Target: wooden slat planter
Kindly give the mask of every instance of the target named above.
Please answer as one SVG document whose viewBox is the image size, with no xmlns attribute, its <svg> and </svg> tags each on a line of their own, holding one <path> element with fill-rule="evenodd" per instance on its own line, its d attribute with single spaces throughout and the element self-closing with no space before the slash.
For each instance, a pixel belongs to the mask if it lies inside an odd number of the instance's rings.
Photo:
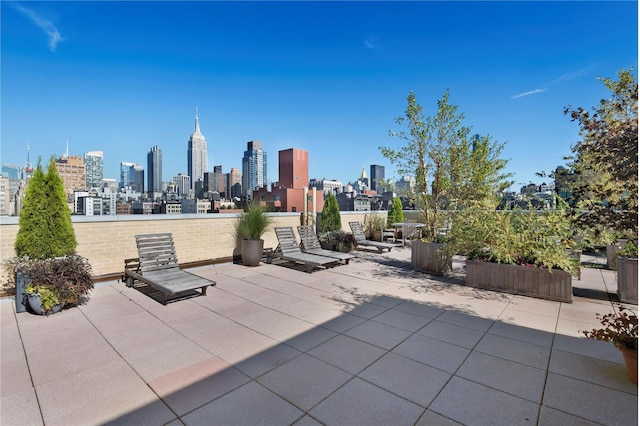
<svg viewBox="0 0 640 426">
<path fill-rule="evenodd" d="M 572 288 L 571 275 L 567 272 L 560 270 L 552 270 L 530 267 L 473 261 L 467 260 L 466 265 L 466 282 L 469 286 L 488 289 L 570 303 L 572 302 Z"/>
<path fill-rule="evenodd" d="M 443 275 L 451 271 L 452 265 L 452 261 L 441 254 L 437 252 L 443 245 L 439 243 L 434 243 L 424 242 L 417 240 L 413 240 L 411 243 L 412 257 L 411 263 L 414 270 L 439 275 Z"/>
<path fill-rule="evenodd" d="M 617 257 L 617 270 L 618 288 L 617 293 L 620 301 L 627 303 L 638 304 L 638 259 L 634 259 L 622 257 Z"/>
</svg>

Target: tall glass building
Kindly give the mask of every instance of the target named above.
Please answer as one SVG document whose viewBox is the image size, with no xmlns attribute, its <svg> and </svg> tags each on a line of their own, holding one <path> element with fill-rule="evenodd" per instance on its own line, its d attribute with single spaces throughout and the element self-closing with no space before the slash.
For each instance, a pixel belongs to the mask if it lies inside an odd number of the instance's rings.
<svg viewBox="0 0 640 426">
<path fill-rule="evenodd" d="M 102 187 L 104 175 L 104 168 L 103 151 L 91 151 L 84 154 L 84 161 L 86 173 L 86 188 L 89 189 Z"/>
<path fill-rule="evenodd" d="M 380 182 L 384 182 L 385 178 L 385 170 L 384 166 L 373 164 L 375 165 L 370 165 L 370 189 L 375 191 L 379 194 L 382 194 L 384 192 L 382 186 L 381 188 Z"/>
<path fill-rule="evenodd" d="M 243 195 L 250 199 L 252 198 L 253 192 L 256 188 L 261 188 L 267 183 L 267 154 L 262 150 L 262 141 L 249 141 L 247 144 L 247 149 L 244 153 L 242 164 L 242 185 Z"/>
<path fill-rule="evenodd" d="M 162 184 L 162 150 L 157 146 L 152 147 L 147 155 L 148 190 L 149 193 L 161 193 L 163 189 Z"/>
</svg>

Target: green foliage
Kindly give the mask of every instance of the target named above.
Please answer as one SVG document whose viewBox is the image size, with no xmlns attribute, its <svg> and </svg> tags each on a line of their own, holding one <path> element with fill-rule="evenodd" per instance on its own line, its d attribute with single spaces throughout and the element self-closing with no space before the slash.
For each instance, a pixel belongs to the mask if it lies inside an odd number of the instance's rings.
<svg viewBox="0 0 640 426">
<path fill-rule="evenodd" d="M 381 231 L 385 229 L 387 221 L 386 215 L 382 214 L 375 213 L 365 216 L 365 221 L 366 231 L 370 236 L 375 231 Z"/>
<path fill-rule="evenodd" d="M 387 220 L 388 226 L 394 223 L 400 223 L 404 221 L 404 214 L 402 208 L 402 203 L 398 197 L 394 197 L 392 201 L 391 207 L 388 214 Z"/>
<path fill-rule="evenodd" d="M 71 306 L 79 304 L 82 298 L 88 295 L 94 286 L 91 267 L 87 259 L 76 254 L 61 257 L 44 259 L 22 258 L 14 258 L 7 262 L 6 268 L 10 271 L 9 280 L 14 280 L 17 272 L 22 272 L 28 279 L 30 283 L 25 290 L 30 294 L 40 294 L 44 312 L 50 312 L 54 305 Z"/>
<path fill-rule="evenodd" d="M 43 259 L 74 254 L 77 244 L 71 220 L 71 213 L 67 206 L 63 183 L 55 167 L 55 160 L 51 158 L 46 174 L 44 174 L 40 161 L 28 183 L 23 206 L 19 220 L 19 229 L 14 246 L 17 257 L 27 257 L 37 259 Z"/>
<path fill-rule="evenodd" d="M 322 247 L 329 250 L 344 252 L 350 252 L 354 250 L 357 245 L 354 235 L 341 230 L 335 231 L 321 232 L 318 237 Z"/>
<path fill-rule="evenodd" d="M 583 330 L 582 333 L 587 337 L 591 339 L 600 341 L 611 342 L 618 348 L 626 347 L 632 349 L 638 350 L 638 319 L 636 314 L 630 309 L 618 304 L 615 312 L 596 316 L 604 327 L 600 329 L 593 329 L 590 331 Z"/>
<path fill-rule="evenodd" d="M 489 196 L 494 196 L 511 184 L 505 180 L 511 175 L 501 172 L 507 162 L 498 158 L 504 145 L 491 142 L 488 136 L 476 141 L 474 151 L 474 144 L 470 139 L 471 128 L 462 125 L 465 116 L 457 112 L 458 106 L 449 104 L 449 93 L 448 89 L 437 103 L 437 114 L 433 117 L 426 117 L 413 92 L 409 93 L 405 115 L 396 119 L 397 125 L 406 125 L 407 129 L 399 132 L 389 131 L 390 136 L 402 139 L 407 144 L 399 148 L 379 147 L 380 151 L 391 163 L 397 165 L 399 175 L 415 176 L 416 186 L 407 193 L 401 194 L 411 200 L 423 213 L 424 230 L 422 235 L 429 240 L 435 240 L 438 236 L 438 230 L 444 227 L 447 220 L 444 213 L 445 208 L 454 208 L 464 202 L 477 201 Z"/>
<path fill-rule="evenodd" d="M 478 260 L 527 266 L 544 267 L 550 269 L 561 269 L 575 275 L 578 270 L 577 259 L 570 253 L 572 232 L 569 219 L 562 210 L 551 210 L 539 211 L 529 205 L 529 209 L 503 210 L 496 210 L 496 202 L 475 203 L 455 212 L 451 230 L 445 243 L 445 250 L 451 254 L 457 253 L 468 256 L 469 260 Z"/>
<path fill-rule="evenodd" d="M 236 223 L 236 229 L 238 234 L 243 238 L 251 240 L 259 240 L 262 236 L 266 232 L 272 221 L 270 217 L 265 214 L 265 209 L 257 202 L 252 202 L 247 207 L 245 212 L 240 217 Z"/>
<path fill-rule="evenodd" d="M 341 219 L 339 209 L 337 198 L 334 194 L 330 193 L 326 195 L 320 221 L 320 231 L 323 232 L 334 231 L 338 231 L 342 229 Z"/>
<path fill-rule="evenodd" d="M 635 259 L 639 258 L 638 257 L 638 249 L 637 245 L 633 242 L 629 241 L 622 249 L 616 252 L 616 256 Z"/>
<path fill-rule="evenodd" d="M 573 155 L 569 157 L 572 174 L 568 184 L 576 203 L 571 212 L 573 222 L 579 229 L 594 230 L 598 238 L 600 231 L 608 232 L 612 231 L 620 238 L 638 239 L 638 83 L 631 70 L 619 70 L 617 80 L 606 78 L 600 79 L 611 93 L 611 97 L 601 100 L 598 106 L 593 108 L 591 113 L 582 108 L 571 110 L 565 107 L 565 114 L 569 114 L 572 120 L 579 123 L 582 140 L 572 146 Z"/>
</svg>

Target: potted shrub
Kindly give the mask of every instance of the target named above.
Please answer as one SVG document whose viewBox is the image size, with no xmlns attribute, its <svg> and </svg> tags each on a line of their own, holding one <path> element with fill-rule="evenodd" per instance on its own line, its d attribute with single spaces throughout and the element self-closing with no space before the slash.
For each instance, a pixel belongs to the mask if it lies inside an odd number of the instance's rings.
<svg viewBox="0 0 640 426">
<path fill-rule="evenodd" d="M 617 293 L 621 302 L 638 304 L 638 247 L 633 241 L 629 241 L 626 245 L 617 252 L 617 278 L 618 286 Z"/>
<path fill-rule="evenodd" d="M 569 220 L 562 210 L 537 211 L 530 204 L 529 209 L 495 210 L 495 204 L 478 204 L 459 211 L 455 217 L 451 232 L 445 250 L 450 253 L 455 252 L 467 256 L 466 269 L 466 285 L 567 302 L 572 302 L 572 290 L 571 275 L 578 272 L 578 260 L 567 248 L 571 246 L 571 237 L 572 233 Z"/>
<path fill-rule="evenodd" d="M 6 262 L 10 278 L 16 286 L 16 306 L 18 312 L 24 311 L 25 297 L 35 313 L 49 314 L 67 306 L 77 305 L 93 288 L 90 266 L 87 259 L 78 255 L 75 251 L 77 245 L 62 181 L 55 167 L 55 162 L 52 157 L 45 175 L 39 160 L 35 170 L 27 185 L 24 203 L 19 220 L 19 228 L 15 243 L 16 257 Z"/>
<path fill-rule="evenodd" d="M 402 194 L 412 202 L 421 213 L 420 222 L 424 223 L 421 242 L 412 242 L 412 264 L 414 269 L 441 274 L 446 272 L 451 262 L 450 253 L 442 251 L 442 231 L 450 221 L 450 212 L 473 200 L 479 200 L 496 194 L 511 185 L 506 179 L 511 175 L 502 173 L 507 161 L 498 158 L 505 144 L 495 143 L 487 136 L 471 135 L 471 128 L 463 125 L 464 115 L 458 112 L 458 106 L 449 103 L 449 90 L 437 102 L 437 113 L 432 117 L 426 117 L 413 92 L 409 94 L 404 117 L 397 118 L 396 123 L 407 128 L 398 132 L 390 131 L 390 136 L 404 140 L 406 144 L 398 148 L 380 147 L 382 154 L 393 164 L 397 165 L 399 175 L 415 177 L 415 185 Z"/>
<path fill-rule="evenodd" d="M 254 201 L 249 204 L 236 223 L 236 234 L 241 239 L 241 256 L 244 265 L 251 266 L 255 266 L 259 265 L 263 254 L 264 242 L 261 238 L 270 226 L 271 222 L 271 218 L 265 214 L 265 210 L 258 202 Z"/>
<path fill-rule="evenodd" d="M 613 343 L 623 354 L 625 364 L 629 378 L 633 383 L 637 383 L 637 361 L 638 339 L 638 319 L 636 314 L 631 310 L 620 305 L 614 306 L 614 312 L 602 315 L 597 315 L 597 317 L 604 328 L 596 329 L 589 331 L 581 331 L 590 339 Z"/>
<path fill-rule="evenodd" d="M 386 227 L 387 219 L 386 214 L 376 213 L 369 215 L 365 218 L 366 228 L 366 232 L 370 239 L 377 241 L 383 241 L 384 231 Z"/>
<path fill-rule="evenodd" d="M 329 250 L 344 252 L 348 253 L 353 251 L 357 245 L 355 238 L 353 234 L 341 231 L 333 231 L 323 232 L 318 235 L 319 240 L 322 248 Z"/>
<path fill-rule="evenodd" d="M 320 232 L 337 231 L 341 230 L 342 228 L 340 213 L 337 198 L 333 193 L 328 193 L 325 198 L 320 220 Z"/>
</svg>

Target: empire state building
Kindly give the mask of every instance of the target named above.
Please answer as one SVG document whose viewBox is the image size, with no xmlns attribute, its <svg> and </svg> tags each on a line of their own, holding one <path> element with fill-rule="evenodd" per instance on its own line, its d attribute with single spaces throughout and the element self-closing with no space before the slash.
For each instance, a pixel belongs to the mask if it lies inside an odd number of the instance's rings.
<svg viewBox="0 0 640 426">
<path fill-rule="evenodd" d="M 203 180 L 204 174 L 207 170 L 208 159 L 207 152 L 207 147 L 204 135 L 201 133 L 199 125 L 197 108 L 196 107 L 195 126 L 195 130 L 191 135 L 188 142 L 188 163 L 187 168 L 190 179 L 192 189 L 195 188 L 195 182 Z"/>
</svg>

